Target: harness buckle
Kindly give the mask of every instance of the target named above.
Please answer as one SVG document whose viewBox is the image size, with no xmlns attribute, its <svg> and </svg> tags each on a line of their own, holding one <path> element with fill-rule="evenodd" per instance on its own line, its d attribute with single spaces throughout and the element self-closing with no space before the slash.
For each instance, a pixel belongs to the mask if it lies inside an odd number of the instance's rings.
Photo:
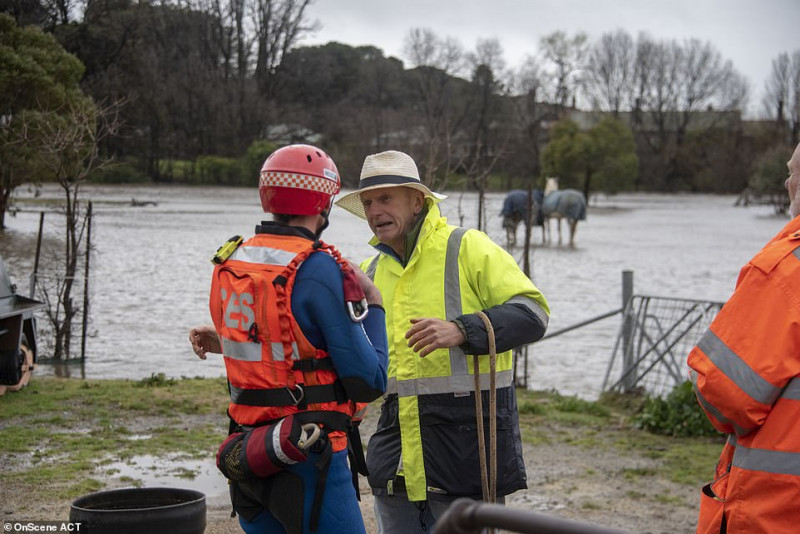
<svg viewBox="0 0 800 534">
<path fill-rule="evenodd" d="M 287 386 L 286 389 L 293 401 L 295 406 L 296 406 L 303 400 L 304 396 L 304 391 L 301 385 L 297 384 L 295 386 L 298 391 L 299 389 L 299 395 L 296 396 L 292 390 Z"/>
<path fill-rule="evenodd" d="M 362 322 L 366 317 L 368 313 L 368 303 L 365 297 L 356 303 L 349 301 L 346 302 L 347 309 L 349 313 L 350 317 L 353 322 Z"/>
</svg>

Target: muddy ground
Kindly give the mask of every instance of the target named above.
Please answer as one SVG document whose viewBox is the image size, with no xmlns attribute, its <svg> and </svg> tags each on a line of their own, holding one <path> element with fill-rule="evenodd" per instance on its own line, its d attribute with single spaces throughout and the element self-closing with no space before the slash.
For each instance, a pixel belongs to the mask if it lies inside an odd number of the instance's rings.
<svg viewBox="0 0 800 534">
<path fill-rule="evenodd" d="M 670 534 L 694 532 L 699 495 L 698 488 L 674 483 L 657 477 L 653 473 L 656 460 L 634 453 L 621 454 L 613 444 L 618 438 L 615 428 L 593 435 L 589 446 L 582 438 L 587 430 L 572 425 L 547 422 L 534 431 L 549 438 L 545 440 L 527 440 L 524 447 L 529 489 L 507 497 L 507 506 L 626 530 L 633 533 Z M 67 520 L 71 499 L 48 499 L 37 497 L 37 488 L 0 478 L 0 521 Z M 231 518 L 229 504 L 224 496 L 213 496 L 207 500 L 207 534 L 241 533 L 237 519 Z M 376 532 L 371 499 L 365 480 L 361 478 L 362 509 L 368 533 Z M 120 480 L 101 478 L 107 489 L 124 485 Z M 374 427 L 374 413 L 361 425 L 365 431 Z M 13 470 L 16 466 L 6 458 L 1 471 Z M 186 487 L 191 487 L 191 481 L 187 480 Z"/>
</svg>

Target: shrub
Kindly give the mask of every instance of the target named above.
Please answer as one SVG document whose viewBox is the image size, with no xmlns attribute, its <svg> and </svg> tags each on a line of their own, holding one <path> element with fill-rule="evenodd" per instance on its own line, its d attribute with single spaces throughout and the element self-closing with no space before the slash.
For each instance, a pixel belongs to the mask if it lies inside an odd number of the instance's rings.
<svg viewBox="0 0 800 534">
<path fill-rule="evenodd" d="M 192 183 L 195 176 L 195 165 L 193 161 L 172 159 L 159 160 L 159 174 L 169 182 L 184 183 Z"/>
<path fill-rule="evenodd" d="M 279 147 L 273 143 L 263 140 L 255 140 L 248 148 L 245 155 L 240 160 L 242 175 L 242 185 L 257 185 L 260 170 L 266 158 Z"/>
<path fill-rule="evenodd" d="M 581 399 L 575 396 L 563 396 L 557 393 L 554 396 L 554 407 L 561 412 L 587 414 L 600 417 L 609 417 L 610 413 L 607 408 L 596 402 L 592 402 Z"/>
<path fill-rule="evenodd" d="M 658 397 L 648 397 L 645 401 L 640 412 L 633 417 L 633 424 L 638 428 L 657 434 L 686 437 L 693 436 L 714 436 L 719 434 L 706 417 L 695 396 L 691 382 L 687 381 L 675 387 L 665 399 Z"/>
<path fill-rule="evenodd" d="M 206 184 L 223 185 L 239 185 L 243 183 L 242 171 L 240 162 L 236 159 L 217 156 L 202 156 L 197 159 L 197 174 L 200 183 Z"/>
<path fill-rule="evenodd" d="M 92 172 L 88 177 L 88 181 L 94 183 L 141 183 L 150 181 L 148 176 L 129 162 L 117 162 L 100 169 Z"/>
</svg>

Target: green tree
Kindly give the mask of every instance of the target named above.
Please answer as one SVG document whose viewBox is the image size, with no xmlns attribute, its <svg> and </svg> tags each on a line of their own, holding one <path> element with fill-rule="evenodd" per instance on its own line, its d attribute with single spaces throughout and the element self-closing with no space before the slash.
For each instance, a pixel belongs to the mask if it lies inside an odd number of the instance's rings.
<svg viewBox="0 0 800 534">
<path fill-rule="evenodd" d="M 40 163 L 36 157 L 33 147 L 44 143 L 29 137 L 42 129 L 34 127 L 41 122 L 47 122 L 77 100 L 83 98 L 79 85 L 84 68 L 79 60 L 65 51 L 52 36 L 34 27 L 19 28 L 11 17 L 0 13 L 0 229 L 4 227 L 5 215 L 11 193 L 20 184 L 35 179 Z"/>
<path fill-rule="evenodd" d="M 586 175 L 586 182 L 584 186 L 584 192 L 588 200 L 590 178 L 593 182 L 592 187 L 610 194 L 623 190 L 631 189 L 634 185 L 638 171 L 638 159 L 632 131 L 621 122 L 610 117 L 601 122 L 589 132 L 589 139 L 592 146 L 591 153 L 594 166 L 594 176 Z M 590 165 L 586 166 L 588 174 L 590 171 Z"/>
<path fill-rule="evenodd" d="M 552 129 L 549 142 L 543 151 L 542 160 L 544 176 L 558 176 L 562 186 L 582 189 L 587 199 L 593 189 L 613 193 L 633 187 L 637 172 L 638 164 L 632 132 L 618 120 L 607 118 L 586 132 L 581 131 L 575 122 L 567 120 L 558 122 Z"/>
<path fill-rule="evenodd" d="M 777 146 L 768 150 L 756 160 L 753 172 L 749 178 L 748 183 L 749 188 L 756 196 L 770 197 L 777 213 L 785 213 L 789 206 L 789 199 L 784 184 L 787 174 L 786 162 L 790 159 L 793 151 L 791 147 L 783 146 Z"/>
</svg>

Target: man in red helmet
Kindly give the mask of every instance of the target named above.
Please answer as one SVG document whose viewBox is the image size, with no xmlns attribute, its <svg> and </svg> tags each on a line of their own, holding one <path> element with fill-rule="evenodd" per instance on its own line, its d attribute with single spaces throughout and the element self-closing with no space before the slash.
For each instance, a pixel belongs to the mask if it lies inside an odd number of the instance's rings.
<svg viewBox="0 0 800 534">
<path fill-rule="evenodd" d="M 273 214 L 274 220 L 256 226 L 256 235 L 232 250 L 218 252 L 210 297 L 210 309 L 214 327 L 192 328 L 189 336 L 195 353 L 204 360 L 206 352 L 220 352 L 224 355 L 231 399 L 228 411 L 231 421 L 231 435 L 218 452 L 218 466 L 231 480 L 231 501 L 245 532 L 365 533 L 348 460 L 349 447 L 353 469 L 364 467 L 360 439 L 354 431 L 367 403 L 384 393 L 387 379 L 387 344 L 381 296 L 374 284 L 356 267 L 341 258 L 337 250 L 319 240 L 341 182 L 334 161 L 323 151 L 310 145 L 292 145 L 279 149 L 267 158 L 261 170 L 259 189 L 263 210 Z M 257 477 L 253 474 L 275 473 Z M 322 436 L 315 438 L 320 427 Z"/>
</svg>

